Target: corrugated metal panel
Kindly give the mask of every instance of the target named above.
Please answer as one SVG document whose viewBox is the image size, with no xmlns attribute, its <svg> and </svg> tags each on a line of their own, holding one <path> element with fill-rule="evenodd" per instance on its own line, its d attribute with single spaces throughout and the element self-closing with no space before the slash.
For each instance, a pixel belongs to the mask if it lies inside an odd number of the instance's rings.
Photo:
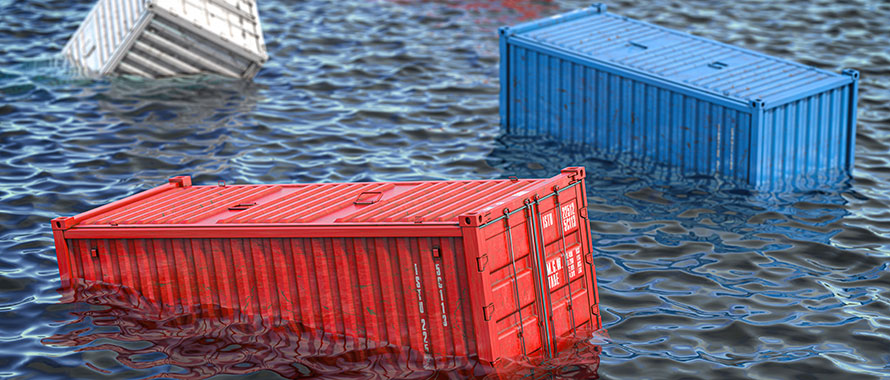
<svg viewBox="0 0 890 380">
<path fill-rule="evenodd" d="M 192 24 L 207 30 L 211 35 L 215 36 L 244 50 L 245 55 L 251 54 L 261 56 L 265 50 L 262 31 L 259 21 L 258 12 L 255 0 L 214 0 L 192 1 L 170 0 L 152 0 L 155 7 L 164 9 L 172 14 L 188 21 Z"/>
<path fill-rule="evenodd" d="M 152 78 L 191 74 L 204 72 L 243 78 L 253 77 L 267 58 L 257 11 L 254 1 L 240 0 L 205 0 L 189 2 L 166 0 L 100 0 L 64 48 L 62 53 L 78 66 L 92 73 L 101 74 L 125 73 Z"/>
<path fill-rule="evenodd" d="M 145 10 L 144 1 L 140 0 L 99 0 L 72 36 L 64 48 L 62 52 L 78 65 L 92 72 L 100 72 L 113 53 L 127 40 L 130 30 L 135 28 Z"/>
<path fill-rule="evenodd" d="M 196 186 L 173 188 L 129 205 L 94 216 L 80 223 L 84 225 L 201 224 L 328 223 L 377 223 L 456 222 L 457 216 L 465 212 L 476 211 L 494 200 L 526 195 L 525 189 L 541 184 L 536 180 L 495 180 L 491 181 L 457 181 L 390 183 L 337 183 L 325 184 Z"/>
<path fill-rule="evenodd" d="M 486 361 L 530 355 L 555 356 L 558 338 L 601 327 L 586 210 L 583 168 L 567 168 L 556 178 L 531 180 L 212 186 L 192 186 L 189 177 L 174 177 L 170 183 L 76 216 L 52 220 L 62 282 L 73 279 L 120 284 L 133 289 L 163 308 L 225 319 L 244 314 L 275 323 L 295 322 L 331 333 L 366 348 L 388 345 L 411 348 L 425 354 L 424 362 L 437 369 L 447 365 L 452 358 L 476 355 Z"/>
<path fill-rule="evenodd" d="M 851 88 L 848 86 L 830 90 L 776 107 L 764 111 L 762 131 L 758 173 L 765 177 L 770 174 L 778 176 L 809 178 L 816 185 L 827 182 L 842 175 L 852 160 L 850 156 L 854 137 L 848 129 L 848 119 L 844 116 L 849 115 L 849 102 Z"/>
<path fill-rule="evenodd" d="M 551 196 L 541 197 L 519 210 L 513 210 L 507 217 L 490 223 L 482 231 L 484 241 L 483 252 L 487 252 L 485 273 L 490 276 L 494 318 L 499 336 L 498 345 L 504 357 L 535 354 L 542 342 L 552 342 L 542 347 L 544 355 L 551 355 L 558 350 L 553 337 L 572 335 L 582 326 L 601 326 L 598 309 L 598 296 L 591 252 L 589 224 L 582 216 L 586 215 L 586 196 L 584 186 L 573 186 Z"/>
<path fill-rule="evenodd" d="M 459 238 L 364 238 L 236 239 L 81 239 L 70 242 L 76 278 L 124 285 L 137 291 L 162 310 L 196 314 L 203 318 L 234 319 L 236 313 L 258 317 L 274 323 L 297 322 L 305 326 L 352 339 L 358 347 L 372 348 L 390 345 L 415 348 L 433 358 L 446 359 L 477 354 L 469 298 L 463 286 L 466 281 L 463 247 Z M 437 260 L 427 253 L 432 246 L 440 247 L 441 257 Z"/>
<path fill-rule="evenodd" d="M 527 188 L 540 185 L 536 180 L 497 180 L 489 181 L 427 182 L 392 198 L 383 197 L 379 203 L 338 219 L 337 222 L 363 222 L 367 223 L 386 222 L 455 222 L 459 215 L 473 211 L 489 212 L 494 206 L 484 207 L 498 200 L 521 197 L 527 194 Z"/>
<path fill-rule="evenodd" d="M 639 70 L 668 81 L 687 84 L 701 90 L 716 92 L 746 104 L 755 99 L 760 99 L 769 104 L 797 94 L 803 89 L 813 86 L 833 87 L 850 82 L 846 77 L 789 61 L 772 57 L 609 13 L 595 12 L 585 17 L 562 23 L 558 23 L 516 34 L 515 38 L 542 45 L 560 48 L 573 53 L 629 69 Z"/>
<path fill-rule="evenodd" d="M 510 49 L 510 77 L 512 102 L 507 120 L 512 121 L 511 132 L 533 135 L 549 135 L 562 140 L 585 143 L 600 151 L 612 153 L 629 151 L 643 153 L 661 162 L 667 162 L 703 173 L 716 173 L 747 180 L 747 165 L 750 153 L 749 131 L 743 127 L 751 124 L 751 113 L 718 105 L 688 95 L 563 59 L 535 50 L 517 46 Z"/>
<path fill-rule="evenodd" d="M 180 224 L 193 223 L 235 207 L 255 200 L 271 193 L 280 191 L 280 187 L 272 185 L 247 185 L 243 186 L 196 186 L 173 188 L 154 197 L 147 198 L 133 204 L 95 216 L 81 222 L 82 225 L 117 224 Z"/>
<path fill-rule="evenodd" d="M 549 135 L 559 139 L 587 144 L 604 153 L 629 152 L 683 169 L 688 174 L 718 175 L 762 187 L 775 188 L 807 181 L 814 186 L 839 179 L 852 167 L 855 133 L 855 110 L 858 73 L 851 70 L 834 74 L 607 13 L 602 5 L 501 30 L 501 122 L 510 134 Z M 776 145 L 794 146 L 796 150 L 808 151 L 810 146 L 792 136 L 830 134 L 837 139 L 819 142 L 834 145 L 814 153 L 819 158 L 786 159 Z M 809 117 L 776 118 L 775 112 L 804 101 Z"/>
</svg>

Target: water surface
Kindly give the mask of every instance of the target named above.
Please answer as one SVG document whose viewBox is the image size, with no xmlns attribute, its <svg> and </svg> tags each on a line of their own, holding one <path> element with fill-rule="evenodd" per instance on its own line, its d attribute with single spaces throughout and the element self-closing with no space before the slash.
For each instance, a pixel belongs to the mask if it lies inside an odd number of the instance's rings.
<svg viewBox="0 0 890 380">
<path fill-rule="evenodd" d="M 209 77 L 148 81 L 130 78 L 87 80 L 72 75 L 54 58 L 92 5 L 92 0 L 0 0 L 0 251 L 0 378 L 295 377 L 464 377 L 479 368 L 439 373 L 413 369 L 389 353 L 295 348 L 300 332 L 244 325 L 218 326 L 197 324 L 180 315 L 159 321 L 119 288 L 84 288 L 75 302 L 63 303 L 49 220 L 59 215 L 72 215 L 162 183 L 175 175 L 191 175 L 197 184 L 416 180 L 552 177 L 564 166 L 586 166 L 601 304 L 608 337 L 597 341 L 602 351 L 579 351 L 537 372 L 566 377 L 599 376 L 606 378 L 890 378 L 890 159 L 890 6 L 880 2 L 799 1 L 795 2 L 619 1 L 608 4 L 614 12 L 834 71 L 849 67 L 861 71 L 856 161 L 852 178 L 841 187 L 802 192 L 754 193 L 713 178 L 687 178 L 628 160 L 599 156 L 580 147 L 547 139 L 503 135 L 498 128 L 498 52 L 496 27 L 590 5 L 580 1 L 348 1 L 259 2 L 270 60 L 252 83 Z"/>
</svg>

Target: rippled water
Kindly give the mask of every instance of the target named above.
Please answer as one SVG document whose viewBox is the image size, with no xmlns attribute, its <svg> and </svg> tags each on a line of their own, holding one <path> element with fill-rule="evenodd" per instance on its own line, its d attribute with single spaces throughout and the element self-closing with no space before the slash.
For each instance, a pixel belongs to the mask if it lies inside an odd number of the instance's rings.
<svg viewBox="0 0 890 380">
<path fill-rule="evenodd" d="M 762 3 L 753 1 L 611 2 L 611 11 L 835 71 L 848 66 L 861 71 L 857 156 L 853 177 L 844 188 L 802 193 L 753 193 L 710 178 L 684 178 L 630 161 L 599 157 L 568 143 L 501 135 L 498 126 L 498 56 L 496 27 L 589 5 L 579 1 L 414 2 L 410 1 L 259 1 L 271 60 L 251 83 L 209 77 L 148 81 L 129 79 L 90 80 L 73 77 L 54 57 L 92 5 L 92 0 L 0 0 L 0 191 L 0 378 L 114 378 L 234 376 L 460 377 L 489 371 L 471 367 L 448 373 L 416 372 L 394 353 L 350 351 L 317 342 L 308 352 L 300 331 L 245 325 L 216 326 L 194 322 L 182 315 L 159 320 L 124 291 L 96 286 L 62 295 L 48 220 L 59 215 L 72 215 L 163 182 L 174 175 L 192 175 L 196 183 L 260 183 L 434 179 L 504 178 L 508 175 L 550 177 L 566 166 L 586 165 L 602 310 L 609 338 L 597 341 L 602 352 L 578 350 L 537 371 L 565 377 L 653 378 L 890 378 L 890 156 L 890 7 L 887 3 L 816 1 Z"/>
</svg>

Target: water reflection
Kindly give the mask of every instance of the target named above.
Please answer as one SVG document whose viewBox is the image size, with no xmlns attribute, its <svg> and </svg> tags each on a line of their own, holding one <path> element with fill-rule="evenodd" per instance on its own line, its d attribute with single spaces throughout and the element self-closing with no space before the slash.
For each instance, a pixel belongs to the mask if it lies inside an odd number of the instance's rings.
<svg viewBox="0 0 890 380">
<path fill-rule="evenodd" d="M 659 165 L 620 157 L 606 159 L 587 148 L 539 138 L 504 135 L 487 160 L 494 167 L 524 177 L 538 177 L 568 165 L 586 165 L 589 208 L 604 325 L 613 335 L 603 346 L 603 366 L 612 375 L 632 377 L 667 360 L 691 371 L 699 360 L 720 364 L 730 377 L 758 373 L 798 373 L 800 366 L 776 368 L 776 362 L 801 361 L 826 370 L 841 363 L 865 374 L 876 375 L 881 371 L 869 364 L 875 360 L 875 346 L 863 341 L 856 349 L 841 348 L 852 334 L 868 334 L 876 328 L 886 328 L 886 319 L 873 310 L 889 305 L 885 299 L 873 296 L 870 289 L 884 288 L 888 268 L 875 248 L 887 240 L 855 227 L 855 205 L 874 201 L 852 189 L 775 192 L 755 192 L 714 177 L 685 177 Z M 874 252 L 844 249 L 844 245 L 854 242 Z"/>
<path fill-rule="evenodd" d="M 101 283 L 87 283 L 80 281 L 62 293 L 62 302 L 69 304 L 75 319 L 66 323 L 61 332 L 41 341 L 48 346 L 77 347 L 76 352 L 82 352 L 93 377 L 105 375 L 132 376 L 148 371 L 155 374 L 149 378 L 200 379 L 222 374 L 247 374 L 263 370 L 264 377 L 273 375 L 283 378 L 332 378 L 336 379 L 377 378 L 426 379 L 457 378 L 511 379 L 516 378 L 597 378 L 600 347 L 580 338 L 562 338 L 559 345 L 569 347 L 559 357 L 543 362 L 536 357 L 529 362 L 518 360 L 503 360 L 492 366 L 471 358 L 451 357 L 432 360 L 415 351 L 312 330 L 295 323 L 269 323 L 235 314 L 232 319 L 204 318 L 199 315 L 165 310 L 126 287 Z M 594 337 L 593 332 L 580 332 L 579 336 Z M 214 309 L 213 315 L 230 315 Z"/>
<path fill-rule="evenodd" d="M 661 374 L 705 378 L 886 378 L 890 337 L 890 212 L 890 142 L 890 22 L 890 6 L 878 1 L 714 2 L 709 0 L 667 1 L 610 0 L 609 8 L 616 13 L 834 71 L 851 66 L 862 73 L 856 159 L 853 186 L 806 193 L 757 193 L 710 178 L 685 178 L 642 163 L 579 152 L 554 142 L 498 138 L 498 26 L 522 23 L 523 14 L 507 6 L 545 7 L 535 19 L 591 5 L 589 0 L 491 2 L 475 7 L 479 1 L 350 1 L 258 2 L 271 59 L 247 89 L 236 83 L 167 84 L 158 88 L 132 80 L 86 80 L 68 77 L 52 60 L 92 7 L 93 1 L 32 0 L 3 2 L 0 22 L 0 162 L 0 356 L 0 376 L 39 378 L 144 378 L 161 373 L 188 372 L 173 361 L 165 365 L 163 350 L 133 360 L 156 363 L 159 367 L 132 369 L 120 364 L 116 350 L 74 350 L 108 343 L 128 352 L 165 341 L 85 340 L 85 346 L 43 345 L 40 340 L 54 335 L 75 336 L 121 331 L 116 323 L 89 316 L 68 324 L 72 307 L 82 312 L 102 307 L 83 302 L 57 304 L 59 277 L 48 219 L 88 210 L 182 174 L 191 174 L 197 183 L 272 183 L 504 178 L 510 175 L 548 178 L 567 165 L 588 166 L 588 190 L 604 321 L 612 337 L 601 345 L 599 373 L 605 378 L 636 378 Z M 269 370 L 244 377 L 282 377 Z M 157 317 L 143 315 L 141 324 L 155 326 Z M 164 106 L 150 104 L 154 96 L 164 100 Z M 175 123 L 170 110 L 188 121 Z"/>
</svg>

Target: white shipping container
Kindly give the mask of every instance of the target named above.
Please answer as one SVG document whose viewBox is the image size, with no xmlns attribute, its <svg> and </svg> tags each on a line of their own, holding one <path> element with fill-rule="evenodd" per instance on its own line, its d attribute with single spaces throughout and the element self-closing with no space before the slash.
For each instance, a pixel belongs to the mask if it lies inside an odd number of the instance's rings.
<svg viewBox="0 0 890 380">
<path fill-rule="evenodd" d="M 151 78 L 203 73 L 213 73 L 231 77 L 252 78 L 267 59 L 261 26 L 255 0 L 99 0 L 63 49 L 63 54 L 75 64 L 92 74 L 131 74 Z"/>
</svg>

